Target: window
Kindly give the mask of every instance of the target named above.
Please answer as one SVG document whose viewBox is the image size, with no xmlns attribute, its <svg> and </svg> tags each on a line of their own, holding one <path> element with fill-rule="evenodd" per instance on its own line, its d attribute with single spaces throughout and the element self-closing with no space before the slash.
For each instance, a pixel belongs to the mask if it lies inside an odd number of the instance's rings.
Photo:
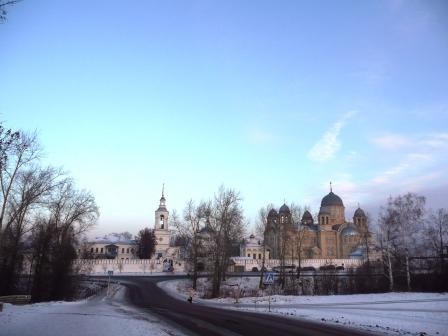
<svg viewBox="0 0 448 336">
<path fill-rule="evenodd" d="M 253 259 L 256 259 L 256 253 L 253 254 Z"/>
<path fill-rule="evenodd" d="M 94 252 L 94 248 L 92 247 L 91 249 L 91 253 L 93 253 Z"/>
<path fill-rule="evenodd" d="M 127 248 L 127 252 L 125 253 L 129 253 L 129 248 Z"/>
<path fill-rule="evenodd" d="M 131 253 L 134 253 L 134 248 L 131 248 Z"/>
<path fill-rule="evenodd" d="M 251 254 L 249 252 L 248 257 L 251 257 Z"/>
<path fill-rule="evenodd" d="M 124 248 L 122 248 L 122 253 L 124 253 Z"/>
<path fill-rule="evenodd" d="M 161 215 L 160 218 L 160 225 L 161 229 L 164 229 L 164 215 Z"/>
<path fill-rule="evenodd" d="M 261 257 L 261 254 L 259 254 L 259 259 L 263 259 Z"/>
<path fill-rule="evenodd" d="M 103 248 L 101 248 L 101 253 L 103 253 Z"/>
<path fill-rule="evenodd" d="M 95 252 L 98 253 L 98 248 L 96 248 Z"/>
</svg>

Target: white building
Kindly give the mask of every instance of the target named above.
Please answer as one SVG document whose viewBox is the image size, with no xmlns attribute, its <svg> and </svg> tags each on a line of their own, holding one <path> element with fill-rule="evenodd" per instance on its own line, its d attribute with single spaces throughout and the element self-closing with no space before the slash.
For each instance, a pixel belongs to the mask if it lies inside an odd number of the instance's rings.
<svg viewBox="0 0 448 336">
<path fill-rule="evenodd" d="M 265 253 L 265 260 L 270 259 L 270 250 L 267 246 L 265 252 L 264 249 L 263 240 L 254 236 L 252 233 L 248 238 L 244 238 L 240 246 L 240 257 L 246 257 L 251 258 L 257 260 L 263 260 L 263 253 Z"/>
<path fill-rule="evenodd" d="M 100 239 L 90 242 L 86 247 L 87 251 L 91 258 L 98 259 L 114 259 L 125 260 L 134 259 L 138 258 L 137 253 L 138 246 L 135 240 L 123 239 L 114 240 L 112 239 Z"/>
</svg>

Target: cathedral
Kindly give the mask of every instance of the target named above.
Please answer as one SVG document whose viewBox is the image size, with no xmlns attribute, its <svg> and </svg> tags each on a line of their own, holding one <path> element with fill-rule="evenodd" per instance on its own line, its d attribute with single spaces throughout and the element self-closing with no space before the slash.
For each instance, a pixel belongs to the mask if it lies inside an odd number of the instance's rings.
<svg viewBox="0 0 448 336">
<path fill-rule="evenodd" d="M 345 214 L 345 209 L 342 199 L 330 189 L 330 193 L 322 199 L 317 223 L 309 211 L 305 211 L 299 223 L 294 223 L 289 207 L 284 203 L 278 211 L 271 209 L 268 214 L 265 235 L 265 244 L 270 251 L 272 259 L 280 259 L 282 255 L 286 258 L 296 259 L 300 257 L 304 259 L 341 259 L 362 257 L 365 253 L 366 245 L 371 240 L 372 236 L 367 227 L 367 218 L 363 210 L 358 207 L 353 216 L 353 222 L 346 221 Z"/>
</svg>

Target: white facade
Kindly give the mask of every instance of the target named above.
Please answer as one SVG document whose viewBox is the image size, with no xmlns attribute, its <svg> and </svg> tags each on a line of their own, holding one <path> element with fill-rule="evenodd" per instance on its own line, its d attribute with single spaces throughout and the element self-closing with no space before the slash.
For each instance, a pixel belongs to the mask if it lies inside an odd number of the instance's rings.
<svg viewBox="0 0 448 336">
<path fill-rule="evenodd" d="M 87 252 L 92 258 L 99 259 L 113 259 L 126 260 L 139 258 L 136 256 L 138 247 L 135 241 L 131 240 L 118 241 L 106 240 L 99 240 L 91 242 L 85 247 Z"/>
<path fill-rule="evenodd" d="M 251 258 L 255 260 L 263 260 L 263 253 L 265 253 L 265 260 L 270 259 L 270 250 L 268 247 L 264 252 L 264 247 L 262 239 L 255 237 L 252 233 L 248 238 L 244 239 L 240 247 L 240 256 L 243 257 Z"/>
</svg>

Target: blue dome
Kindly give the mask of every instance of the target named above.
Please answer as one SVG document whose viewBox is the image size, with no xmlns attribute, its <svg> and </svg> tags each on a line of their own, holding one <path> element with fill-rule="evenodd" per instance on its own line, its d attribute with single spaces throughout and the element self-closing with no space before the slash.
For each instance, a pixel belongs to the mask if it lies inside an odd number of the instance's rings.
<svg viewBox="0 0 448 336">
<path fill-rule="evenodd" d="M 321 207 L 330 206 L 343 206 L 343 204 L 342 200 L 339 196 L 335 194 L 332 191 L 322 199 L 321 203 Z"/>
<path fill-rule="evenodd" d="M 279 214 L 282 213 L 290 214 L 290 210 L 288 206 L 285 204 L 284 204 L 280 207 L 279 212 Z"/>
<path fill-rule="evenodd" d="M 268 217 L 272 217 L 277 216 L 277 211 L 275 209 L 271 209 L 268 214 Z"/>
<path fill-rule="evenodd" d="M 347 227 L 343 229 L 341 233 L 343 237 L 348 236 L 353 236 L 358 234 L 358 231 L 354 228 L 350 226 L 351 227 Z"/>
<path fill-rule="evenodd" d="M 359 208 L 355 211 L 354 216 L 355 217 L 366 217 L 365 212 L 360 208 Z"/>
<path fill-rule="evenodd" d="M 312 222 L 313 218 L 311 214 L 308 210 L 306 210 L 303 215 L 302 217 L 302 221 L 309 220 L 311 220 Z"/>
</svg>

